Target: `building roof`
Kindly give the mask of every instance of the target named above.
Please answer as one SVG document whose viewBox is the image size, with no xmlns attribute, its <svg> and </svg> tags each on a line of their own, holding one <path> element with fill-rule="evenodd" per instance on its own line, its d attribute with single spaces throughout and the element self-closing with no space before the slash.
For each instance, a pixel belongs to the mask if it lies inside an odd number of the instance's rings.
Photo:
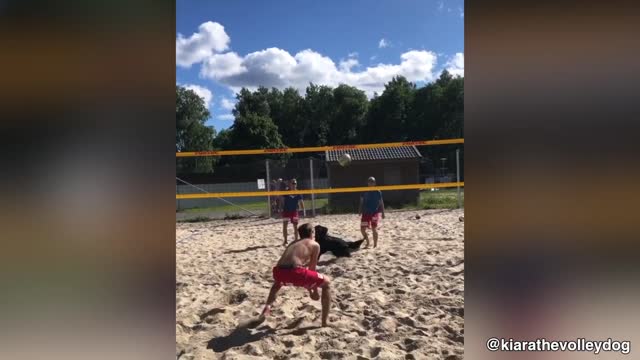
<svg viewBox="0 0 640 360">
<path fill-rule="evenodd" d="M 367 161 L 384 160 L 417 159 L 423 157 L 415 146 L 404 146 L 400 147 L 377 148 L 369 149 L 352 149 L 330 150 L 326 151 L 326 162 L 337 162 L 340 157 L 345 153 L 348 153 L 351 157 L 353 161 Z"/>
</svg>

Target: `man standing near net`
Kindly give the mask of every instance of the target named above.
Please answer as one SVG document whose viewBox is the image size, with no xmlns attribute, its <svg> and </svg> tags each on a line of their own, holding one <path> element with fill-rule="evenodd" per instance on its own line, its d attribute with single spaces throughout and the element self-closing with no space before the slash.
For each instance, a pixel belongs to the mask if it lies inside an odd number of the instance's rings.
<svg viewBox="0 0 640 360">
<path fill-rule="evenodd" d="M 297 226 L 299 219 L 299 209 L 302 209 L 304 212 L 304 202 L 301 194 L 293 194 L 283 196 L 283 209 L 282 213 L 283 225 L 283 233 L 284 241 L 283 245 L 286 246 L 288 242 L 288 234 L 287 230 L 289 221 L 292 223 L 294 232 L 294 240 L 298 240 L 298 235 Z M 297 182 L 295 178 L 290 181 L 290 190 L 297 190 Z"/>
<path fill-rule="evenodd" d="M 377 248 L 378 236 L 377 228 L 380 214 L 385 219 L 384 208 L 384 204 L 381 191 L 379 190 L 375 190 L 373 191 L 368 191 L 362 194 L 360 202 L 361 232 L 366 242 L 365 248 L 369 246 L 369 241 L 367 231 L 369 227 L 372 229 L 374 243 L 373 247 Z M 373 177 L 368 177 L 368 186 L 371 187 L 376 185 L 376 179 Z"/>
</svg>

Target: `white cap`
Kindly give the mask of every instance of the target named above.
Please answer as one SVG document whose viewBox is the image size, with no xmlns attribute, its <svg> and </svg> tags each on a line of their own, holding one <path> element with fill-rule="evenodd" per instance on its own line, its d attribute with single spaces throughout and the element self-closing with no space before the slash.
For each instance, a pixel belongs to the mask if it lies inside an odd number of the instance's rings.
<svg viewBox="0 0 640 360">
<path fill-rule="evenodd" d="M 368 178 L 368 182 L 374 182 L 377 180 L 372 176 Z"/>
</svg>

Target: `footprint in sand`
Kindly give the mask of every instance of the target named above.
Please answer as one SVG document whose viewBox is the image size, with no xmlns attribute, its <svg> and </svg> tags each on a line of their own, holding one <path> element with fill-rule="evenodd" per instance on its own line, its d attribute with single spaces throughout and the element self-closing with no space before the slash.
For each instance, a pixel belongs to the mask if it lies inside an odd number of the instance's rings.
<svg viewBox="0 0 640 360">
<path fill-rule="evenodd" d="M 382 350 L 382 348 L 380 347 L 375 347 L 370 350 L 370 356 L 373 358 L 379 355 Z"/>
<path fill-rule="evenodd" d="M 248 299 L 248 294 L 242 291 L 236 291 L 229 296 L 229 304 L 234 305 L 235 305 L 242 303 L 247 297 Z"/>
<path fill-rule="evenodd" d="M 453 307 L 448 309 L 449 312 L 460 317 L 464 318 L 464 308 L 460 307 Z"/>
<path fill-rule="evenodd" d="M 297 310 L 298 311 L 301 313 L 313 312 L 317 309 L 313 306 L 309 304 L 305 304 L 305 305 L 298 307 Z"/>
<path fill-rule="evenodd" d="M 217 314 L 222 313 L 226 311 L 226 309 L 222 308 L 214 308 L 200 315 L 200 319 L 205 319 L 205 318 L 213 316 Z"/>
<path fill-rule="evenodd" d="M 404 344 L 404 348 L 406 352 L 411 352 L 419 348 L 420 347 L 416 341 L 410 338 L 406 338 L 403 343 Z"/>
</svg>

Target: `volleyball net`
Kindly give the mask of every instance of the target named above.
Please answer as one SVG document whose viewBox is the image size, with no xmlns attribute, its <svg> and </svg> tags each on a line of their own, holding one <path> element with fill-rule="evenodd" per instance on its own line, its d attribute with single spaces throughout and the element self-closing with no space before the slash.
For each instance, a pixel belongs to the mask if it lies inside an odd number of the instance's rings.
<svg viewBox="0 0 640 360">
<path fill-rule="evenodd" d="M 176 183 L 176 207 L 178 220 L 198 218 L 217 218 L 249 216 L 274 216 L 281 210 L 279 200 L 283 195 L 300 194 L 304 199 L 306 216 L 314 216 L 322 214 L 358 212 L 360 194 L 365 191 L 382 190 L 386 209 L 415 208 L 455 208 L 464 206 L 464 139 L 436 140 L 294 148 L 183 152 L 176 153 L 177 168 Z M 338 159 L 347 152 L 353 160 L 346 166 L 339 165 Z M 367 180 L 372 175 L 376 180 L 376 186 L 368 187 Z M 297 187 L 294 191 L 289 184 L 292 179 L 296 179 Z"/>
</svg>

